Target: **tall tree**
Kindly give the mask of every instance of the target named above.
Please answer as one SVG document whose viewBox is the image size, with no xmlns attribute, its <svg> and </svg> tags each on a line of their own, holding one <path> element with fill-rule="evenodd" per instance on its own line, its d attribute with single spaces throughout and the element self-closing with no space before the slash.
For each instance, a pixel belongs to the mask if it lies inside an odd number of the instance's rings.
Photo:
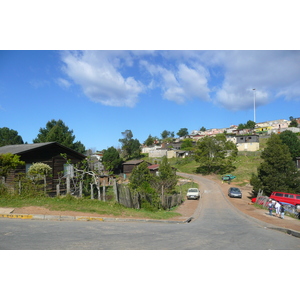
<svg viewBox="0 0 300 300">
<path fill-rule="evenodd" d="M 188 129 L 186 128 L 181 128 L 177 133 L 177 134 L 179 137 L 183 137 L 188 135 Z"/>
<path fill-rule="evenodd" d="M 22 138 L 18 133 L 18 132 L 12 129 L 10 129 L 7 127 L 2 127 L 4 128 L 0 128 L 0 147 L 7 145 L 11 145 L 22 144 L 24 143 Z"/>
<path fill-rule="evenodd" d="M 146 140 L 145 139 L 144 143 L 146 146 L 150 146 L 154 144 L 155 140 L 155 137 L 153 137 L 152 138 L 151 133 Z"/>
<path fill-rule="evenodd" d="M 293 160 L 296 161 L 296 157 L 300 157 L 300 141 L 296 133 L 294 133 L 291 131 L 289 130 L 285 130 L 287 131 L 282 132 L 279 136 L 283 144 L 287 145 L 291 154 Z"/>
<path fill-rule="evenodd" d="M 113 147 L 111 147 L 106 150 L 103 151 L 103 156 L 102 161 L 104 166 L 107 171 L 112 172 L 120 168 L 121 165 L 123 161 L 120 157 L 119 151 L 115 148 Z"/>
<path fill-rule="evenodd" d="M 200 164 L 196 171 L 203 174 L 217 173 L 224 174 L 224 173 L 233 171 L 235 168 L 233 164 L 237 156 L 237 149 L 236 145 L 232 142 L 226 140 L 226 136 L 224 134 L 220 134 L 215 137 L 209 137 L 207 136 L 202 139 L 198 141 L 197 146 L 195 153 L 195 160 Z"/>
<path fill-rule="evenodd" d="M 125 130 L 123 133 L 122 131 L 123 139 L 119 139 L 119 141 L 122 145 L 122 147 L 123 157 L 127 159 L 140 157 L 140 143 L 137 139 L 133 139 L 133 135 L 131 130 Z"/>
<path fill-rule="evenodd" d="M 297 170 L 296 166 L 292 159 L 290 152 L 287 145 L 283 144 L 283 143 L 278 135 L 274 134 L 267 140 L 267 145 L 261 155 L 263 161 L 258 168 L 257 175 L 253 175 L 250 182 L 253 187 L 254 192 L 256 195 L 259 189 L 263 189 L 264 193 L 269 196 L 273 191 L 278 191 L 294 193 L 300 193 L 300 174 Z"/>
<path fill-rule="evenodd" d="M 172 193 L 178 181 L 177 179 L 176 170 L 172 168 L 166 156 L 163 156 L 162 160 L 159 166 L 159 174 L 156 178 L 155 176 L 154 179 L 153 184 L 158 192 L 161 193 L 161 192 L 165 194 L 168 193 Z"/>
<path fill-rule="evenodd" d="M 33 141 L 34 143 L 53 142 L 57 142 L 69 148 L 84 154 L 85 148 L 83 144 L 79 141 L 74 143 L 75 137 L 75 135 L 73 135 L 73 130 L 70 130 L 68 126 L 66 126 L 64 122 L 61 120 L 55 121 L 57 120 L 50 120 L 52 121 L 48 121 L 45 128 L 40 128 L 39 133 L 35 139 Z"/>
<path fill-rule="evenodd" d="M 164 130 L 161 134 L 162 139 L 171 138 L 175 137 L 174 136 L 174 132 L 169 132 L 171 131 Z"/>
</svg>

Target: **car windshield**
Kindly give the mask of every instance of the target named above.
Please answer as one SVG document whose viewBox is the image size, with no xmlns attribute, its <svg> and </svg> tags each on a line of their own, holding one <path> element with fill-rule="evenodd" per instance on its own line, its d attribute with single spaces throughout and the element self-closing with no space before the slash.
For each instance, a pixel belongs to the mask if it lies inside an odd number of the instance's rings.
<svg viewBox="0 0 300 300">
<path fill-rule="evenodd" d="M 231 188 L 231 192 L 239 192 L 241 191 L 237 188 Z"/>
<path fill-rule="evenodd" d="M 188 190 L 190 191 L 188 192 L 198 192 L 198 189 L 194 188 L 192 188 Z"/>
</svg>

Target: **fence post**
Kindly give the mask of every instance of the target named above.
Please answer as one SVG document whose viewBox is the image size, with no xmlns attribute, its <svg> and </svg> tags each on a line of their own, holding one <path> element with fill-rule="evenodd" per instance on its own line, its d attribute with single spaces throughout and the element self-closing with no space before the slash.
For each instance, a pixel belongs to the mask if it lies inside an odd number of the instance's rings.
<svg viewBox="0 0 300 300">
<path fill-rule="evenodd" d="M 82 198 L 83 182 L 81 180 L 79 183 L 79 197 Z"/>
<path fill-rule="evenodd" d="M 106 189 L 105 181 L 104 179 L 103 184 L 103 195 L 102 195 L 104 203 L 106 200 L 106 194 L 105 187 Z"/>
<path fill-rule="evenodd" d="M 118 196 L 117 185 L 116 179 L 114 179 L 113 182 L 113 188 L 115 196 L 117 202 L 119 202 Z"/>
<path fill-rule="evenodd" d="M 67 188 L 66 186 L 67 190 L 66 193 L 69 194 L 70 194 L 70 177 L 69 173 L 66 177 L 66 182 Z"/>
<path fill-rule="evenodd" d="M 94 199 L 93 190 L 93 183 L 90 183 L 91 195 L 91 199 Z"/>
<path fill-rule="evenodd" d="M 56 196 L 59 197 L 60 195 L 60 186 L 58 183 L 56 186 Z"/>
</svg>

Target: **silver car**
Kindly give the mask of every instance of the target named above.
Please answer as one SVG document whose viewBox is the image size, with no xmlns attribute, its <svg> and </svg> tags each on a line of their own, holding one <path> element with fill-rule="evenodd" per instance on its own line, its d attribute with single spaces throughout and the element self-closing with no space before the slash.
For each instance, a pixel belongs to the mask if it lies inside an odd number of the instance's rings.
<svg viewBox="0 0 300 300">
<path fill-rule="evenodd" d="M 228 192 L 228 196 L 232 198 L 242 198 L 242 193 L 239 188 L 234 187 L 230 187 L 232 188 L 229 188 Z"/>
</svg>

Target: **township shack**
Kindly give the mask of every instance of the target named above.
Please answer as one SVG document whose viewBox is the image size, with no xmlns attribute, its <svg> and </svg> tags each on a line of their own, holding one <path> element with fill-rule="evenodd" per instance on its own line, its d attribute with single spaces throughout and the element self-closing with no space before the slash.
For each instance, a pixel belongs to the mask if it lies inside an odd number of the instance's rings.
<svg viewBox="0 0 300 300">
<path fill-rule="evenodd" d="M 25 162 L 25 165 L 21 166 L 16 169 L 11 171 L 6 178 L 5 183 L 9 188 L 13 188 L 15 176 L 19 173 L 26 173 L 31 165 L 38 162 L 44 163 L 48 165 L 52 168 L 52 176 L 47 177 L 47 185 L 48 189 L 52 192 L 56 190 L 56 185 L 58 181 L 59 172 L 65 172 L 69 169 L 66 160 L 60 154 L 67 154 L 67 159 L 71 161 L 71 164 L 76 164 L 85 159 L 86 156 L 60 144 L 56 142 L 47 142 L 45 143 L 26 144 L 10 145 L 0 147 L 0 155 L 7 153 L 15 154 L 20 156 L 20 160 Z"/>
</svg>

